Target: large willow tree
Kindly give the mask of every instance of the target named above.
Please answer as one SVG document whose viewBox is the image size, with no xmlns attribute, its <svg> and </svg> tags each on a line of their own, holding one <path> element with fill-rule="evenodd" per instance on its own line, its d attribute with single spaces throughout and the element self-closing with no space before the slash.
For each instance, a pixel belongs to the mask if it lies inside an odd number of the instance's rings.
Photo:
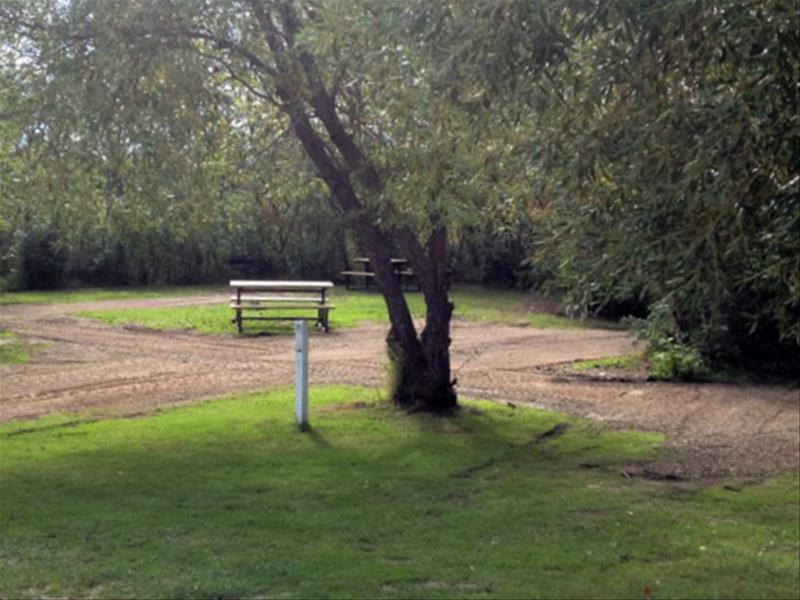
<svg viewBox="0 0 800 600">
<path fill-rule="evenodd" d="M 456 42 L 448 23 L 473 19 L 472 5 L 438 4 L 429 12 L 420 4 L 368 2 L 296 2 L 289 0 L 142 0 L 135 2 L 119 0 L 25 1 L 5 0 L 0 7 L 0 20 L 25 61 L 41 62 L 53 77 L 92 64 L 93 70 L 84 74 L 97 82 L 114 80 L 132 57 L 208 70 L 202 78 L 222 99 L 245 93 L 259 105 L 265 119 L 281 118 L 326 186 L 370 260 L 392 321 L 387 340 L 393 371 L 393 400 L 402 407 L 445 412 L 458 406 L 449 355 L 452 304 L 448 298 L 448 222 L 467 211 L 481 174 L 479 134 L 467 127 L 474 118 L 470 86 L 459 86 L 458 73 L 446 55 L 438 56 L 422 51 L 442 32 L 444 46 Z M 390 260 L 393 246 L 409 259 L 424 296 L 427 312 L 421 332 L 414 323 Z M 125 88 L 110 86 L 120 103 L 126 103 Z M 496 10 L 491 4 L 474 5 L 480 13 Z M 534 59 L 546 58 L 552 52 L 545 47 Z M 169 52 L 183 57 L 179 60 L 165 58 Z M 271 164 L 263 163 L 254 167 L 269 171 Z"/>
</svg>

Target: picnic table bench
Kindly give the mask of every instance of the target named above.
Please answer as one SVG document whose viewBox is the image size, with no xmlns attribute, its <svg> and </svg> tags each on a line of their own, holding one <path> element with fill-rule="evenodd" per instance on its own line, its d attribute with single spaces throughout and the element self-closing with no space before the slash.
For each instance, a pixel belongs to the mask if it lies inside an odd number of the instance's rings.
<svg viewBox="0 0 800 600">
<path fill-rule="evenodd" d="M 235 318 L 231 321 L 237 325 L 238 332 L 242 333 L 242 322 L 246 320 L 300 320 L 315 321 L 316 325 L 325 332 L 329 331 L 329 311 L 336 307 L 326 301 L 326 291 L 334 286 L 331 281 L 274 281 L 230 280 L 230 286 L 233 292 L 230 298 L 230 306 L 235 312 Z M 242 311 L 285 311 L 289 313 L 273 316 L 244 316 Z M 315 311 L 315 316 L 308 315 L 308 310 Z"/>
<path fill-rule="evenodd" d="M 370 282 L 374 280 L 375 274 L 372 269 L 368 258 L 364 257 L 357 257 L 352 261 L 361 265 L 361 270 L 348 270 L 340 272 L 345 278 L 345 285 L 347 290 L 351 289 L 350 284 L 350 278 L 363 279 L 365 289 L 369 288 Z M 403 258 L 392 258 L 391 262 L 394 268 L 396 276 L 402 287 L 403 277 L 408 281 L 413 280 L 414 275 L 413 271 L 408 266 L 408 260 Z"/>
</svg>

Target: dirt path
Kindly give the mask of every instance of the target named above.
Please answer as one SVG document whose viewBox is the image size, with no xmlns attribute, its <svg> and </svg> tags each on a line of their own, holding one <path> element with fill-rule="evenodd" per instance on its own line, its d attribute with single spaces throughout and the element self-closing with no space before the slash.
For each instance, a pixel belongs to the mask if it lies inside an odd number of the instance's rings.
<svg viewBox="0 0 800 600">
<path fill-rule="evenodd" d="M 543 330 L 527 327 L 458 321 L 453 326 L 453 362 L 461 394 L 550 408 L 615 425 L 660 432 L 667 435 L 669 451 L 657 467 L 664 474 L 695 478 L 730 476 L 756 477 L 797 467 L 800 461 L 800 393 L 796 387 L 707 384 L 671 384 L 635 381 L 600 381 L 580 376 L 564 376 L 554 367 L 570 361 L 629 353 L 633 346 L 626 333 L 606 330 Z M 31 340 L 52 342 L 26 365 L 0 365 L 0 421 L 34 418 L 50 413 L 90 409 L 100 414 L 130 415 L 238 391 L 257 390 L 293 382 L 293 341 L 288 337 L 209 336 L 185 332 L 157 332 L 140 328 L 113 328 L 69 314 L 77 311 L 125 306 L 169 306 L 226 301 L 224 295 L 175 299 L 126 300 L 64 305 L 20 305 L 1 308 L 0 328 L 10 329 Z M 384 384 L 383 326 L 367 326 L 312 336 L 311 375 L 312 383 Z"/>
</svg>

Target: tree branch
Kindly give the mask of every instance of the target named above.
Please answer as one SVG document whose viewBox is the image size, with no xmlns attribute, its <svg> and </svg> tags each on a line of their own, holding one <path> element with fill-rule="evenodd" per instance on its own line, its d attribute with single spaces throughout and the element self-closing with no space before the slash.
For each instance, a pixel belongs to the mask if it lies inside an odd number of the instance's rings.
<svg viewBox="0 0 800 600">
<path fill-rule="evenodd" d="M 246 80 L 241 74 L 237 73 L 233 65 L 218 55 L 205 52 L 198 48 L 193 48 L 193 51 L 202 57 L 220 64 L 227 72 L 231 79 L 242 85 L 248 91 L 255 96 L 269 102 L 280 109 L 284 106 L 269 92 L 266 84 L 262 78 L 258 78 L 264 91 L 260 91 L 254 87 L 252 83 Z"/>
<path fill-rule="evenodd" d="M 207 41 L 213 44 L 219 49 L 224 49 L 243 58 L 253 67 L 273 77 L 277 77 L 277 72 L 270 66 L 251 51 L 229 40 L 217 37 L 211 34 L 189 29 L 171 31 L 174 35 L 178 35 L 187 39 Z"/>
</svg>

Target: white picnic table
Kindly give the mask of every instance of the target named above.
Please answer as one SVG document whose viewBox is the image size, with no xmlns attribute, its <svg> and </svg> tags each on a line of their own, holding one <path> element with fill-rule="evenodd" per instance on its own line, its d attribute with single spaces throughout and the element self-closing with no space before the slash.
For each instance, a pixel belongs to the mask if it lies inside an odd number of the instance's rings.
<svg viewBox="0 0 800 600">
<path fill-rule="evenodd" d="M 312 320 L 324 331 L 329 331 L 329 311 L 336 308 L 327 302 L 326 291 L 334 287 L 333 283 L 329 281 L 250 280 L 249 280 L 230 280 L 230 287 L 234 293 L 230 298 L 230 307 L 236 312 L 232 322 L 236 324 L 238 331 L 242 333 L 242 321 L 247 320 Z M 243 316 L 243 311 L 290 311 L 290 314 L 282 314 L 278 316 Z M 316 311 L 316 316 L 311 317 L 306 313 L 310 310 Z"/>
</svg>

